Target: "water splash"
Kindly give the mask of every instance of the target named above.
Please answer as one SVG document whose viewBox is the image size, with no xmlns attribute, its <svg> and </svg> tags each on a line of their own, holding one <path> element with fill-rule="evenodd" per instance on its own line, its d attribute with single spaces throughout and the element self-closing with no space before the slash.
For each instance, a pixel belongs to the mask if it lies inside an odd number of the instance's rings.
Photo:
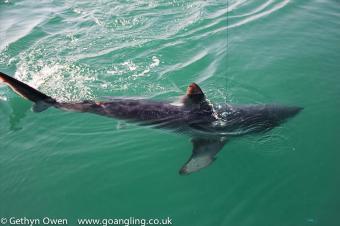
<svg viewBox="0 0 340 226">
<path fill-rule="evenodd" d="M 40 62 L 36 65 L 40 68 L 36 70 L 29 69 L 32 67 L 25 62 L 19 62 L 15 76 L 15 77 L 20 80 L 27 83 L 32 86 L 53 97 L 60 101 L 74 101 L 86 99 L 92 99 L 93 97 L 92 93 L 87 84 L 94 81 L 96 79 L 92 77 L 84 77 L 82 68 L 72 65 L 63 65 L 58 63 L 54 64 L 45 64 L 42 62 Z"/>
</svg>

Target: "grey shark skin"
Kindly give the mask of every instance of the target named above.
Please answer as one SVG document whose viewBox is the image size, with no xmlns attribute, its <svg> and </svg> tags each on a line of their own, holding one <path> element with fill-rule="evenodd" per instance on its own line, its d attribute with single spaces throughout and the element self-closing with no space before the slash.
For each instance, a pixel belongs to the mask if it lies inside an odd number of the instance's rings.
<svg viewBox="0 0 340 226">
<path fill-rule="evenodd" d="M 0 72 L 0 81 L 9 85 L 13 90 L 23 97 L 33 102 L 33 111 L 38 112 L 45 110 L 49 107 L 54 107 L 62 110 L 80 112 L 86 112 L 137 123 L 141 125 L 157 128 L 167 129 L 175 132 L 187 134 L 192 137 L 191 141 L 193 145 L 192 155 L 180 170 L 179 174 L 190 174 L 208 166 L 213 162 L 217 153 L 223 148 L 229 137 L 253 133 L 265 132 L 281 124 L 287 119 L 296 115 L 303 108 L 292 106 L 268 105 L 239 105 L 241 106 L 226 104 L 213 106 L 206 98 L 204 94 L 198 85 L 193 83 L 188 87 L 186 95 L 182 99 L 180 103 L 163 102 L 147 99 L 137 99 L 113 98 L 108 101 L 93 101 L 89 100 L 71 103 L 59 102 L 22 82 Z"/>
</svg>

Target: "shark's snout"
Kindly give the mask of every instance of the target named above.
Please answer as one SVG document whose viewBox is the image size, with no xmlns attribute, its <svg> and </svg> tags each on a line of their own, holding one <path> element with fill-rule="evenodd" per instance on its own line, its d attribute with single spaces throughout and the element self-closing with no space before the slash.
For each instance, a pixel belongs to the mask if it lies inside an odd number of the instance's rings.
<svg viewBox="0 0 340 226">
<path fill-rule="evenodd" d="M 282 108 L 284 109 L 280 111 L 282 111 L 281 114 L 283 114 L 284 118 L 288 118 L 292 117 L 296 115 L 301 111 L 304 109 L 301 107 L 295 106 L 291 106 L 289 107 Z"/>
<path fill-rule="evenodd" d="M 279 122 L 284 121 L 295 116 L 301 111 L 303 110 L 303 108 L 298 106 L 274 106 L 269 109 L 269 118 L 273 118 L 271 119 L 277 122 Z"/>
</svg>

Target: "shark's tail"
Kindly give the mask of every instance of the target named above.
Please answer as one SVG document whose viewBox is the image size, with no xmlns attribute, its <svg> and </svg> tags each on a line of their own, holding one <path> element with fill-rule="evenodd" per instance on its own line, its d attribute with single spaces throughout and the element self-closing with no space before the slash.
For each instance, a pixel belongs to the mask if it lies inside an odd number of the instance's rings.
<svg viewBox="0 0 340 226">
<path fill-rule="evenodd" d="M 46 110 L 48 107 L 53 106 L 57 103 L 57 101 L 51 97 L 48 96 L 42 93 L 26 84 L 7 75 L 1 72 L 0 73 L 0 83 L 3 82 L 7 84 L 13 91 L 17 93 L 21 96 L 33 102 L 34 102 L 33 108 L 31 109 L 36 112 L 40 112 Z"/>
</svg>

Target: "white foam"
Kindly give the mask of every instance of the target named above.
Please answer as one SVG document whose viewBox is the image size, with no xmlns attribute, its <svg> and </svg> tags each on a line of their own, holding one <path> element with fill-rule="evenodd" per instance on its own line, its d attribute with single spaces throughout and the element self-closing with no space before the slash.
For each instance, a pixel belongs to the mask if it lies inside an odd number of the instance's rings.
<svg viewBox="0 0 340 226">
<path fill-rule="evenodd" d="M 5 101 L 7 101 L 7 97 L 3 96 L 0 96 L 0 100 Z"/>
<path fill-rule="evenodd" d="M 135 71 L 137 68 L 136 64 L 134 63 L 130 60 L 129 61 L 123 62 L 122 65 L 127 67 L 130 71 Z"/>
<path fill-rule="evenodd" d="M 160 61 L 156 56 L 153 56 L 152 59 L 153 62 L 151 63 L 149 67 L 152 68 L 153 68 L 159 65 Z"/>
<path fill-rule="evenodd" d="M 87 85 L 88 82 L 94 80 L 94 78 L 88 78 L 82 74 L 79 68 L 72 66 L 59 64 L 57 63 L 53 65 L 43 65 L 39 71 L 33 72 L 28 70 L 29 66 L 27 62 L 21 62 L 19 65 L 15 74 L 15 77 L 20 80 L 27 83 L 31 86 L 55 98 L 60 101 L 74 101 L 88 99 L 93 99 L 92 93 L 90 89 Z M 69 76 L 65 78 L 65 74 L 69 74 Z"/>
</svg>

